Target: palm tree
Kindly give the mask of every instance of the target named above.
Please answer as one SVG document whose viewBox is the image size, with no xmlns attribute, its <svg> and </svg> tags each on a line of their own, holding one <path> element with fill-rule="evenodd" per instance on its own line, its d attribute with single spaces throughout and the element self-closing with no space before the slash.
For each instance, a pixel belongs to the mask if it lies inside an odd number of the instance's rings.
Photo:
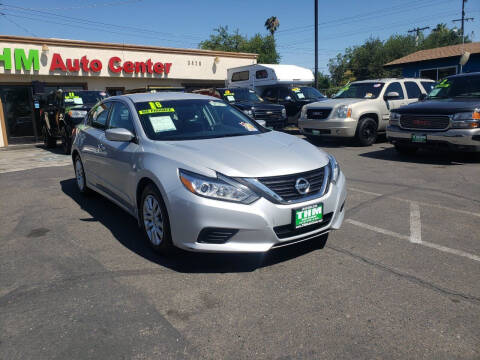
<svg viewBox="0 0 480 360">
<path fill-rule="evenodd" d="M 266 28 L 270 33 L 273 37 L 275 31 L 279 28 L 280 23 L 277 17 L 273 16 L 272 16 L 266 20 L 265 24 L 264 24 Z"/>
</svg>

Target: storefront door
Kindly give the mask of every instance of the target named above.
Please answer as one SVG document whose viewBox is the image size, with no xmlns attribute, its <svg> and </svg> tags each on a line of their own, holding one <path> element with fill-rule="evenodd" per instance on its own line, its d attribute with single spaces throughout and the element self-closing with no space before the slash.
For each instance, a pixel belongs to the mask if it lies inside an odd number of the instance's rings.
<svg viewBox="0 0 480 360">
<path fill-rule="evenodd" d="M 0 86 L 0 95 L 3 105 L 8 142 L 11 144 L 34 141 L 38 139 L 36 125 L 34 122 L 33 103 L 32 98 L 32 91 L 30 86 Z"/>
</svg>

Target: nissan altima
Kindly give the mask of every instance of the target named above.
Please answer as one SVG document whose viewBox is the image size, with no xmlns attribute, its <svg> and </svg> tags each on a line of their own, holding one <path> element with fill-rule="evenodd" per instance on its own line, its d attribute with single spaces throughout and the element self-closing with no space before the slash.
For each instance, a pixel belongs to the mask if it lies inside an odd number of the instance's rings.
<svg viewBox="0 0 480 360">
<path fill-rule="evenodd" d="M 330 230 L 339 229 L 343 221 L 346 193 L 345 178 L 335 158 L 298 137 L 265 129 L 240 111 L 219 99 L 202 95 L 178 93 L 153 93 L 149 94 L 133 94 L 107 98 L 92 108 L 82 124 L 77 128 L 72 150 L 72 156 L 78 189 L 81 193 L 98 192 L 125 210 L 137 219 L 150 245 L 160 253 L 167 254 L 176 247 L 192 251 L 219 252 L 260 252 L 306 240 L 316 241 L 324 246 Z"/>
</svg>

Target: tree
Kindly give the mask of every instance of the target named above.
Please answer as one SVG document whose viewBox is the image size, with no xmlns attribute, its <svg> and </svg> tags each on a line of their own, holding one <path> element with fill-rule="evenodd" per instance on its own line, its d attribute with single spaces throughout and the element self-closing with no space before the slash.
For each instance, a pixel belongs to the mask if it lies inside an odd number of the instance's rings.
<svg viewBox="0 0 480 360">
<path fill-rule="evenodd" d="M 276 30 L 279 28 L 280 24 L 278 18 L 274 16 L 271 17 L 266 20 L 266 21 L 264 25 L 269 32 L 270 32 L 271 36 L 273 36 Z"/>
<path fill-rule="evenodd" d="M 232 32 L 228 32 L 228 26 L 220 26 L 214 30 L 214 33 L 210 35 L 209 39 L 200 42 L 199 46 L 201 49 L 225 51 L 230 52 L 241 52 L 258 53 L 257 63 L 261 63 L 278 64 L 280 60 L 280 56 L 276 49 L 276 43 L 274 37 L 270 35 L 264 36 L 257 34 L 250 38 L 240 34 L 238 29 Z"/>
</svg>

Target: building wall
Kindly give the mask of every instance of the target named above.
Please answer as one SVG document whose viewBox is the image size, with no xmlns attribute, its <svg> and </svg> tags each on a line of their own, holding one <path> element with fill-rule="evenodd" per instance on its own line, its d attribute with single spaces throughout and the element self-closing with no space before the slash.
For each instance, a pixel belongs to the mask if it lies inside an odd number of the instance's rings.
<svg viewBox="0 0 480 360">
<path fill-rule="evenodd" d="M 402 73 L 404 77 L 420 77 L 420 70 L 454 66 L 455 66 L 458 74 L 460 72 L 459 57 L 453 57 L 451 58 L 437 59 L 414 63 L 406 64 L 402 66 Z M 470 58 L 466 65 L 462 69 L 463 72 L 480 72 L 480 54 L 473 54 Z"/>
</svg>

